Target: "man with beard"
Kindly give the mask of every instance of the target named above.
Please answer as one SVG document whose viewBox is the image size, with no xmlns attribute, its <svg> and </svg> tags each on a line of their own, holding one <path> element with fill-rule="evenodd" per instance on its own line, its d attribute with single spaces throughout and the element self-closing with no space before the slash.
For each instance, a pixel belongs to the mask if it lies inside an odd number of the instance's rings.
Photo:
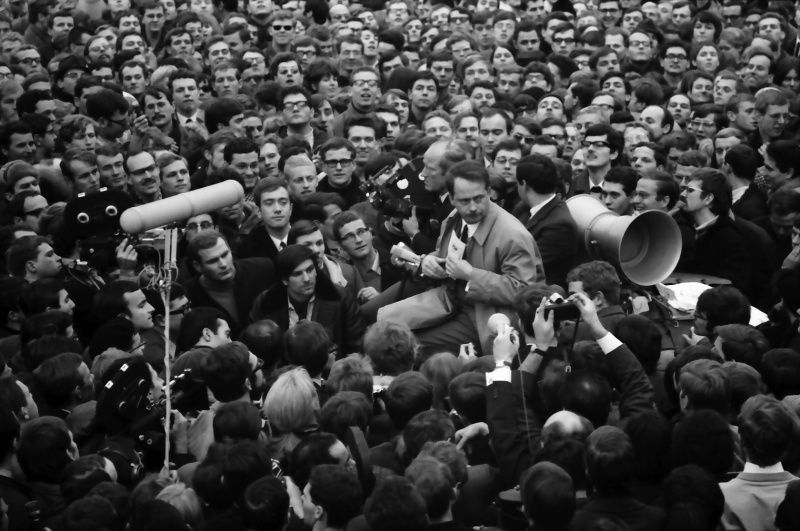
<svg viewBox="0 0 800 531">
<path fill-rule="evenodd" d="M 84 60 L 80 57 L 70 55 L 59 61 L 57 72 L 53 75 L 53 93 L 56 98 L 63 102 L 73 104 L 75 97 L 75 87 L 77 82 L 86 72 L 86 65 Z"/>
<path fill-rule="evenodd" d="M 240 256 L 245 257 L 265 257 L 274 260 L 280 251 L 288 246 L 288 237 L 292 207 L 287 184 L 284 180 L 275 178 L 268 178 L 260 180 L 253 192 L 254 200 L 261 213 L 261 223 L 256 227 L 245 237 Z"/>
<path fill-rule="evenodd" d="M 106 64 L 112 62 L 116 51 L 104 36 L 95 36 L 88 41 L 84 49 L 84 55 L 87 63 L 92 64 L 102 63 Z"/>
<path fill-rule="evenodd" d="M 296 244 L 288 246 L 278 254 L 275 261 L 277 275 L 281 282 L 259 295 L 254 302 L 250 316 L 251 320 L 269 319 L 275 322 L 285 331 L 304 319 L 319 323 L 325 328 L 331 341 L 337 345 L 340 353 L 359 351 L 365 330 L 365 325 L 358 308 L 349 292 L 331 283 L 327 276 L 318 275 L 314 251 L 305 246 Z"/>
<path fill-rule="evenodd" d="M 126 138 L 129 129 L 128 114 L 130 106 L 125 98 L 114 90 L 104 89 L 89 96 L 86 103 L 87 115 L 95 121 L 97 125 L 95 131 L 101 145 L 111 143 L 125 144 L 128 139 Z"/>
<path fill-rule="evenodd" d="M 307 90 L 300 86 L 289 86 L 282 91 L 279 100 L 279 109 L 282 113 L 285 126 L 279 130 L 279 136 L 285 138 L 290 136 L 300 138 L 306 141 L 313 150 L 324 143 L 328 138 L 326 134 L 311 125 L 312 111 L 309 101 L 310 95 Z"/>
<path fill-rule="evenodd" d="M 182 147 L 183 138 L 186 134 L 177 123 L 177 119 L 174 115 L 174 109 L 165 90 L 159 87 L 149 86 L 139 100 L 149 124 L 174 140 L 177 145 Z"/>
<path fill-rule="evenodd" d="M 338 116 L 332 123 L 332 136 L 344 136 L 344 124 L 351 119 L 371 114 L 381 95 L 380 82 L 380 78 L 378 72 L 372 68 L 363 66 L 355 69 L 350 77 L 351 93 L 351 102 L 347 109 Z"/>
<path fill-rule="evenodd" d="M 129 184 L 133 200 L 138 204 L 143 204 L 152 202 L 161 199 L 161 183 L 159 170 L 153 157 L 149 152 L 140 152 L 133 154 L 128 154 L 125 163 L 125 167 L 129 176 Z"/>
</svg>

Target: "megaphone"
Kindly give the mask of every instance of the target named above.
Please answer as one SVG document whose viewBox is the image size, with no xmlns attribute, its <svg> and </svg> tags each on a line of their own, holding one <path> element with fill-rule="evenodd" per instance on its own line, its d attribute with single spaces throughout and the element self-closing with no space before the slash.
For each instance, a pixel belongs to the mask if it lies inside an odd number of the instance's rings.
<svg viewBox="0 0 800 531">
<path fill-rule="evenodd" d="M 618 266 L 626 277 L 635 284 L 646 286 L 662 282 L 673 272 L 679 260 L 682 248 L 682 238 L 676 222 L 669 214 L 659 211 L 646 211 L 636 216 L 621 216 L 611 211 L 596 197 L 586 194 L 580 194 L 567 199 L 567 205 L 571 214 L 583 236 L 583 242 L 588 252 L 592 257 L 608 261 Z"/>
<path fill-rule="evenodd" d="M 196 215 L 213 211 L 236 203 L 244 197 L 244 190 L 241 184 L 234 180 L 227 180 L 222 182 L 192 191 L 179 194 L 174 196 L 131 208 L 124 211 L 120 217 L 120 226 L 127 233 L 136 234 L 180 220 L 184 220 Z"/>
</svg>

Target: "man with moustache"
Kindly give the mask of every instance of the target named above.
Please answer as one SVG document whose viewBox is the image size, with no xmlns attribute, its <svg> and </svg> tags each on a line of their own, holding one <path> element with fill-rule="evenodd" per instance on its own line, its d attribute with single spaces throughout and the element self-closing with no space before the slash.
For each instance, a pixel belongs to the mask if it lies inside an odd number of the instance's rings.
<svg viewBox="0 0 800 531">
<path fill-rule="evenodd" d="M 184 150 L 186 143 L 190 141 L 192 135 L 202 136 L 198 130 L 193 133 L 187 128 L 182 128 L 175 114 L 173 106 L 166 91 L 160 87 L 148 86 L 140 99 L 141 104 L 149 124 L 174 140 L 179 149 Z M 134 135 L 138 132 L 134 129 Z M 200 137 L 199 141 L 203 141 Z"/>
<path fill-rule="evenodd" d="M 280 251 L 275 260 L 277 276 L 280 281 L 257 297 L 253 304 L 250 320 L 270 319 L 275 322 L 284 332 L 302 320 L 309 320 L 321 324 L 342 355 L 359 351 L 365 330 L 365 325 L 354 299 L 348 291 L 333 284 L 327 276 L 318 274 L 314 251 L 303 245 L 293 244 Z"/>
<path fill-rule="evenodd" d="M 160 172 L 152 155 L 147 152 L 137 152 L 139 153 L 128 154 L 125 160 L 125 165 L 129 178 L 128 185 L 134 202 L 138 204 L 146 204 L 161 199 L 161 185 Z"/>
</svg>

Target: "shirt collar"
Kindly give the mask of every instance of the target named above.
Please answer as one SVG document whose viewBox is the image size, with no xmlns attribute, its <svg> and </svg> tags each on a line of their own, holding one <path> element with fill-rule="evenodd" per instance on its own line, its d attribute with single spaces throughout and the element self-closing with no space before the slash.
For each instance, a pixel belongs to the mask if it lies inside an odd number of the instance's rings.
<svg viewBox="0 0 800 531">
<path fill-rule="evenodd" d="M 530 208 L 530 213 L 531 219 L 544 207 L 557 196 L 554 192 L 545 200 L 537 205 Z"/>
<path fill-rule="evenodd" d="M 710 227 L 718 220 L 718 216 L 714 216 L 713 218 L 706 222 L 700 225 L 695 227 L 696 231 L 699 232 L 709 228 Z"/>
<path fill-rule="evenodd" d="M 779 462 L 773 465 L 762 467 L 750 462 L 746 462 L 744 466 L 743 472 L 747 473 L 766 474 L 771 474 L 784 472 L 784 469 L 781 463 Z"/>
</svg>

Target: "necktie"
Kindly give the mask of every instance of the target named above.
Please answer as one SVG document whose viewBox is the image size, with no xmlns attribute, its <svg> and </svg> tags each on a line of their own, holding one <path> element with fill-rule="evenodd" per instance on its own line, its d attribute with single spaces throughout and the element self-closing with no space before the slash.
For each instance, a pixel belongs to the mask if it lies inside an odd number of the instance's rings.
<svg viewBox="0 0 800 531">
<path fill-rule="evenodd" d="M 590 190 L 590 193 L 593 194 L 602 194 L 602 187 L 598 186 L 592 186 Z"/>
<path fill-rule="evenodd" d="M 467 225 L 465 224 L 464 224 L 461 232 L 460 239 L 464 244 L 467 244 L 469 238 L 469 234 Z"/>
<path fill-rule="evenodd" d="M 287 245 L 286 244 L 285 242 L 281 241 L 280 244 L 280 250 L 281 250 L 285 249 Z"/>
</svg>

